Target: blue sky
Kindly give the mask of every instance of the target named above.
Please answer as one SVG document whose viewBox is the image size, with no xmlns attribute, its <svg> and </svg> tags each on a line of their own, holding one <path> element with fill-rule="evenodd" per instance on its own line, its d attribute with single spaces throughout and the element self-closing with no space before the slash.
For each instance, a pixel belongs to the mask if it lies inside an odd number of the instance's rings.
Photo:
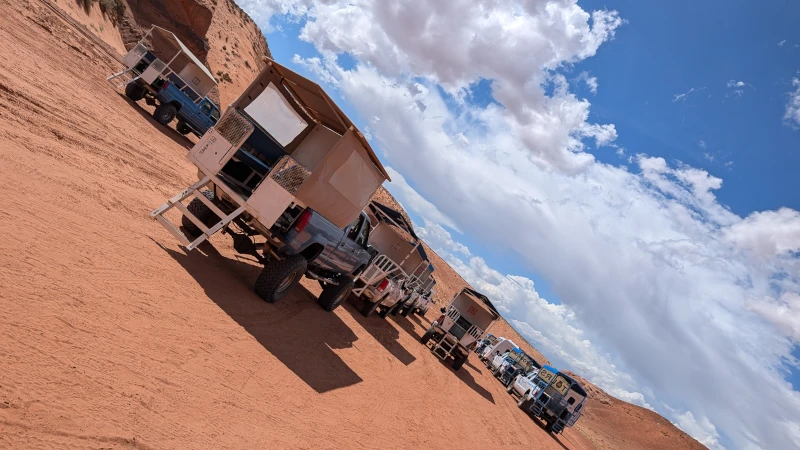
<svg viewBox="0 0 800 450">
<path fill-rule="evenodd" d="M 402 202 L 428 243 L 474 286 L 495 300 L 508 320 L 557 365 L 578 371 L 614 396 L 656 410 L 710 448 L 789 448 L 800 445 L 799 343 L 800 336 L 800 200 L 794 175 L 800 165 L 800 80 L 800 32 L 794 24 L 800 5 L 789 3 L 721 2 L 557 1 L 544 8 L 545 1 L 471 2 L 467 9 L 457 0 L 337 1 L 315 4 L 302 0 L 240 0 L 264 31 L 275 59 L 314 79 L 320 80 L 359 125 L 397 176 L 387 188 Z M 714 392 L 695 386 L 697 376 L 716 380 Z M 762 380 L 763 393 L 750 389 L 755 378 Z M 691 378 L 682 367 L 691 363 Z"/>
</svg>

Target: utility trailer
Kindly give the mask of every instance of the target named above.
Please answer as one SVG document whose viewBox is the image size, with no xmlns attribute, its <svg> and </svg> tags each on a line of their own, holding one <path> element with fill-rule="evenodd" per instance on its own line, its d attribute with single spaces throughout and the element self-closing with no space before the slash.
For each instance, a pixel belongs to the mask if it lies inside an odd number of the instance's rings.
<svg viewBox="0 0 800 450">
<path fill-rule="evenodd" d="M 319 281 L 324 288 L 318 302 L 325 310 L 334 310 L 352 290 L 355 276 L 369 265 L 371 257 L 367 249 L 370 229 L 368 216 L 362 211 L 378 188 L 389 176 L 363 135 L 319 85 L 267 58 L 265 68 L 235 102 L 229 107 L 216 126 L 208 130 L 188 154 L 188 159 L 197 167 L 199 180 L 150 214 L 190 252 L 219 231 L 232 235 L 236 251 L 254 256 L 265 265 L 255 284 L 255 292 L 267 302 L 277 301 L 296 285 L 304 274 Z M 182 228 L 176 226 L 164 215 L 174 208 L 183 213 Z M 192 197 L 188 207 L 182 203 Z"/>
<path fill-rule="evenodd" d="M 465 288 L 456 294 L 447 308 L 441 308 L 442 314 L 421 337 L 421 342 L 425 345 L 430 345 L 431 351 L 442 360 L 453 358 L 452 369 L 459 370 L 467 360 L 470 350 L 474 350 L 479 340 L 485 337 L 493 323 L 500 318 L 500 314 L 486 296 L 470 288 Z"/>
<path fill-rule="evenodd" d="M 134 102 L 144 99 L 151 105 L 157 105 L 153 115 L 154 119 L 162 125 L 167 125 L 177 117 L 178 121 L 176 128 L 182 134 L 194 133 L 199 137 L 220 119 L 220 109 L 207 95 L 217 86 L 217 81 L 203 63 L 171 32 L 154 25 L 134 47 L 123 58 L 124 69 L 106 78 L 118 89 L 124 88 L 126 96 Z"/>
<path fill-rule="evenodd" d="M 355 278 L 356 286 L 353 293 L 364 300 L 361 312 L 367 317 L 376 311 L 383 319 L 390 313 L 395 313 L 415 291 L 421 284 L 421 276 L 432 267 L 421 245 L 421 241 L 414 232 L 412 225 L 398 212 L 373 200 L 365 211 L 373 225 L 369 237 L 369 244 L 375 256 L 370 265 Z"/>
</svg>

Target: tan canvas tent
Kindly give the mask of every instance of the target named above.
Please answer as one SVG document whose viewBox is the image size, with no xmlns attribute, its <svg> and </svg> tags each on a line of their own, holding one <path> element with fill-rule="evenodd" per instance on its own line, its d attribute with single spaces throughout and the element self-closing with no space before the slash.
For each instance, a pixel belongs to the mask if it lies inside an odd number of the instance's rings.
<svg viewBox="0 0 800 450">
<path fill-rule="evenodd" d="M 149 41 L 149 49 L 156 57 L 162 61 L 201 97 L 205 97 L 218 83 L 209 70 L 172 32 L 154 25 L 141 41 L 145 42 Z"/>
</svg>

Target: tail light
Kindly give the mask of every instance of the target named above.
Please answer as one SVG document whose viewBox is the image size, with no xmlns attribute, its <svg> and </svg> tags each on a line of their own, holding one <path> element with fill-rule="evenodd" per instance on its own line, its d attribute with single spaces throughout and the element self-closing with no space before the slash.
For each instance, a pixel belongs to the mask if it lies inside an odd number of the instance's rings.
<svg viewBox="0 0 800 450">
<path fill-rule="evenodd" d="M 389 281 L 388 279 L 383 279 L 382 281 L 377 288 L 379 292 L 382 292 L 388 287 Z"/>
<path fill-rule="evenodd" d="M 474 351 L 477 346 L 477 341 L 475 341 L 469 346 L 469 350 L 472 351 Z"/>
<path fill-rule="evenodd" d="M 443 323 L 445 315 L 443 313 L 437 320 L 436 322 L 441 325 Z"/>
<path fill-rule="evenodd" d="M 294 230 L 298 233 L 302 233 L 306 227 L 309 223 L 312 215 L 312 213 L 309 209 L 305 209 L 301 214 L 297 221 L 295 223 Z"/>
</svg>

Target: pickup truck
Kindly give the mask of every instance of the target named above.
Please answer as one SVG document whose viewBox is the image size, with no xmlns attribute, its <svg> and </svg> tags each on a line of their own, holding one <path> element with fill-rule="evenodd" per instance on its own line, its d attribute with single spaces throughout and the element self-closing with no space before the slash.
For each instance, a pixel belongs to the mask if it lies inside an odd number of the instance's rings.
<svg viewBox="0 0 800 450">
<path fill-rule="evenodd" d="M 303 275 L 318 280 L 324 288 L 317 302 L 327 311 L 334 311 L 350 293 L 354 284 L 352 277 L 368 265 L 372 257 L 367 245 L 370 228 L 369 218 L 364 212 L 345 229 L 341 229 L 310 208 L 295 207 L 286 210 L 271 229 L 267 242 L 260 245 L 265 256 L 258 253 L 258 248 L 249 237 L 259 234 L 243 220 L 237 218 L 236 225 L 243 232 L 227 231 L 234 238 L 234 247 L 238 252 L 251 255 L 264 262 L 265 266 L 255 283 L 255 292 L 264 300 L 271 303 L 277 302 L 299 283 Z M 208 225 L 220 221 L 204 202 L 196 198 L 189 203 L 187 208 L 194 216 Z M 205 191 L 204 195 L 218 203 L 222 210 L 229 210 L 233 207 L 227 204 L 219 192 Z M 187 234 L 198 236 L 203 232 L 188 218 L 183 216 L 182 225 Z"/>
<path fill-rule="evenodd" d="M 184 135 L 192 133 L 199 137 L 216 124 L 220 117 L 220 111 L 216 104 L 206 97 L 195 101 L 191 97 L 198 97 L 196 93 L 186 88 L 186 83 L 174 74 L 170 74 L 169 80 L 159 79 L 149 85 L 140 79 L 126 85 L 125 93 L 128 98 L 135 102 L 144 98 L 149 105 L 157 105 L 153 113 L 153 118 L 161 125 L 167 125 L 177 118 L 176 130 Z"/>
<path fill-rule="evenodd" d="M 539 372 L 539 368 L 536 368 L 526 374 L 517 375 L 508 386 L 507 391 L 510 394 L 519 396 L 522 399 L 528 397 L 533 391 L 536 385 L 533 381 Z"/>
</svg>

